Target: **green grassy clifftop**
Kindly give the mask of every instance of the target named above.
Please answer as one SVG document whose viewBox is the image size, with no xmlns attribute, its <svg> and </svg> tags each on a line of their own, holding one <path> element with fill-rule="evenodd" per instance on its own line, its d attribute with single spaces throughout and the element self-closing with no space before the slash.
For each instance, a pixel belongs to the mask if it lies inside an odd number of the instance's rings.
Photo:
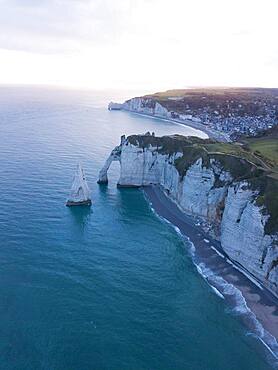
<svg viewBox="0 0 278 370">
<path fill-rule="evenodd" d="M 179 135 L 157 137 L 149 135 L 133 135 L 128 137 L 128 142 L 143 148 L 155 147 L 159 153 L 170 155 L 176 152 L 182 153 L 182 156 L 175 161 L 175 165 L 181 177 L 185 176 L 187 169 L 201 157 L 203 161 L 203 166 L 209 167 L 212 159 L 217 161 L 223 169 L 229 172 L 233 178 L 232 182 L 247 180 L 250 187 L 258 192 L 258 196 L 256 200 L 259 206 L 264 206 L 264 212 L 270 215 L 266 227 L 266 233 L 273 233 L 278 231 L 278 150 L 277 129 L 274 129 L 269 133 L 257 138 L 246 139 L 238 143 L 221 143 L 208 139 L 204 140 L 196 137 L 186 137 Z M 224 186 L 219 179 L 215 182 L 215 186 Z"/>
<path fill-rule="evenodd" d="M 241 116 L 248 115 L 254 115 L 259 116 L 267 114 L 268 109 L 272 111 L 278 116 L 277 98 L 278 100 L 278 89 L 264 88 L 191 88 L 189 89 L 184 89 L 168 90 L 164 92 L 159 92 L 143 96 L 146 98 L 151 98 L 159 102 L 169 110 L 172 110 L 179 113 L 187 113 L 188 109 L 196 112 L 206 110 L 214 113 L 216 109 L 217 111 L 216 115 L 220 114 L 224 117 L 229 117 L 234 114 Z"/>
</svg>

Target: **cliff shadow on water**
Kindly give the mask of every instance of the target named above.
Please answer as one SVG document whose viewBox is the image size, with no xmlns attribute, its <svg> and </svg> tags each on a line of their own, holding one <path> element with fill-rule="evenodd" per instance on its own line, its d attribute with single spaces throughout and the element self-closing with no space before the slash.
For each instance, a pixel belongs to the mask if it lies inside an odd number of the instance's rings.
<svg viewBox="0 0 278 370">
<path fill-rule="evenodd" d="M 92 207 L 86 206 L 73 206 L 75 207 L 70 207 L 69 206 L 68 211 L 72 217 L 71 216 L 73 223 L 74 228 L 78 229 L 81 232 L 85 231 L 86 225 L 90 222 L 90 218 L 93 212 L 93 211 Z"/>
</svg>

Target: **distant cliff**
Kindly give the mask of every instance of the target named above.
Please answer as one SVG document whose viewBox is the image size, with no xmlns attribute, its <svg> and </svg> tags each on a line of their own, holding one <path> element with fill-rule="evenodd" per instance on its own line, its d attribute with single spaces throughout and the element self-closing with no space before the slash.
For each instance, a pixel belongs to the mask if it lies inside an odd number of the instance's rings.
<svg viewBox="0 0 278 370">
<path fill-rule="evenodd" d="M 111 102 L 109 103 L 108 108 L 110 110 L 123 110 L 136 113 L 152 116 L 163 119 L 165 119 L 184 124 L 204 132 L 210 137 L 220 141 L 226 142 L 230 141 L 229 136 L 223 132 L 214 129 L 203 124 L 202 123 L 200 118 L 187 114 L 183 115 L 179 115 L 174 112 L 169 110 L 163 106 L 157 101 L 151 97 L 137 97 L 126 101 L 122 104 Z"/>
<path fill-rule="evenodd" d="M 216 137 L 214 132 L 224 135 L 234 140 L 239 136 L 243 134 L 254 136 L 259 132 L 270 128 L 278 124 L 278 89 L 246 88 L 200 88 L 198 89 L 170 90 L 167 91 L 130 99 L 120 105 L 115 104 L 110 105 L 110 109 L 121 109 L 189 123 L 194 127 L 194 123 L 203 125 L 198 129 L 209 130 L 213 133 L 210 136 Z"/>
<path fill-rule="evenodd" d="M 269 289 L 278 296 L 278 225 L 277 221 L 278 199 L 278 180 L 263 165 L 260 158 L 234 144 L 223 144 L 208 140 L 175 136 L 156 137 L 149 135 L 134 135 L 127 138 L 122 137 L 121 144 L 112 151 L 99 175 L 99 182 L 107 182 L 107 171 L 112 161 L 116 160 L 120 161 L 121 167 L 119 186 L 146 186 L 152 184 L 159 184 L 170 197 L 187 213 L 203 217 L 211 224 L 216 238 L 220 241 L 223 249 L 231 259 L 239 263 L 265 285 Z M 147 109 L 161 109 L 150 105 Z"/>
<path fill-rule="evenodd" d="M 137 97 L 126 101 L 123 105 L 123 109 L 126 110 L 140 113 L 152 115 L 167 118 L 171 118 L 171 113 L 158 102 L 152 98 L 141 97 Z"/>
</svg>

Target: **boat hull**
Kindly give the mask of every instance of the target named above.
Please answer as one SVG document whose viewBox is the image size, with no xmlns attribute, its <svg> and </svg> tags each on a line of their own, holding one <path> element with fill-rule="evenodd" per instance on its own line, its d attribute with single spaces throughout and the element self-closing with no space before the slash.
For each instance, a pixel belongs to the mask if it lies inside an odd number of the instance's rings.
<svg viewBox="0 0 278 370">
<path fill-rule="evenodd" d="M 70 207 L 73 206 L 91 206 L 92 204 L 91 200 L 86 200 L 84 201 L 75 202 L 73 201 L 68 201 L 66 202 L 66 206 Z"/>
</svg>

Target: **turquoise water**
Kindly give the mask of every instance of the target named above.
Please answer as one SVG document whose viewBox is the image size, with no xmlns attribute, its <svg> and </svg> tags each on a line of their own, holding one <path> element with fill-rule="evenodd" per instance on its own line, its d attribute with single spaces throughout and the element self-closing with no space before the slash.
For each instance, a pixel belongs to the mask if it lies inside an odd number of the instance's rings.
<svg viewBox="0 0 278 370">
<path fill-rule="evenodd" d="M 121 134 L 140 133 L 149 130 L 161 134 L 179 133 L 192 134 L 193 130 L 161 121 L 121 112 L 108 112 L 106 106 L 112 97 L 124 97 L 123 93 L 87 92 L 55 90 L 42 88 L 2 87 L 0 91 L 0 156 L 1 160 L 0 175 L 0 369 L 37 369 L 74 370 L 82 369 L 141 370 L 171 370 L 175 369 L 194 370 L 265 370 L 270 368 L 266 361 L 262 347 L 255 339 L 247 335 L 246 330 L 224 301 L 216 295 L 197 272 L 189 253 L 189 243 L 183 242 L 171 227 L 154 215 L 140 190 L 115 188 L 120 169 L 115 163 L 109 171 L 109 186 L 96 185 L 98 171 L 111 150 L 118 142 Z M 94 204 L 92 208 L 67 208 L 64 204 L 77 161 L 82 161 L 90 185 Z"/>
</svg>

